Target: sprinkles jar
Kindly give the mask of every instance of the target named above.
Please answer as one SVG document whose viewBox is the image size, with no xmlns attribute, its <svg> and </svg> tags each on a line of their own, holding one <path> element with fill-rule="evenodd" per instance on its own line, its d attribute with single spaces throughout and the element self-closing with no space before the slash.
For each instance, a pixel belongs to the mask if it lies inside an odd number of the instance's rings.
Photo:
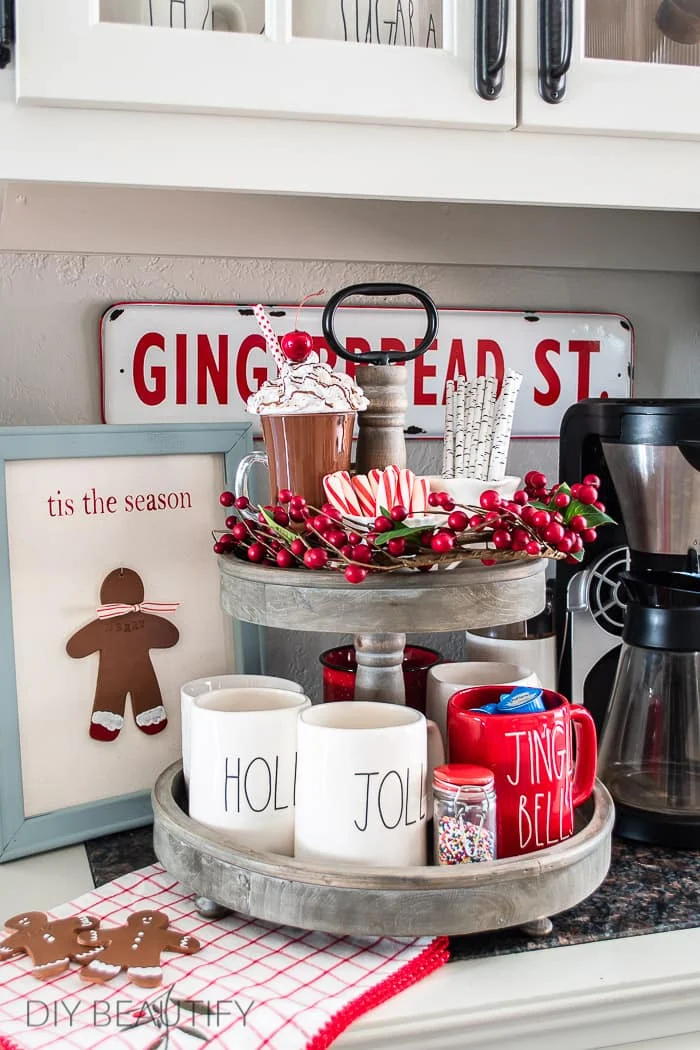
<svg viewBox="0 0 700 1050">
<path fill-rule="evenodd" d="M 487 768 L 474 765 L 456 764 L 446 764 L 435 768 L 433 778 L 434 816 L 434 844 L 435 862 L 440 865 L 450 865 L 494 860 L 496 856 L 496 800 L 494 786 L 494 774 Z"/>
</svg>

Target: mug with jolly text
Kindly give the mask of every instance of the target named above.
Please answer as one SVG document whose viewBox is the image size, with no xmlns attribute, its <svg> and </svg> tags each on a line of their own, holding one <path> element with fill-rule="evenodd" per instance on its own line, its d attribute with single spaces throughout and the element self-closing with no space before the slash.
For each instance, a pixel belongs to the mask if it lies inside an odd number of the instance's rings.
<svg viewBox="0 0 700 1050">
<path fill-rule="evenodd" d="M 472 709 L 497 701 L 504 690 L 499 686 L 482 686 L 459 691 L 448 703 L 448 730 L 450 762 L 483 765 L 494 772 L 497 807 L 498 858 L 520 855 L 553 845 L 571 836 L 574 830 L 574 810 L 591 795 L 595 782 L 597 754 L 596 729 L 590 713 L 580 705 L 571 705 L 561 694 L 545 689 L 542 695 L 546 710 L 542 712 L 512 714 L 486 713 Z M 574 764 L 572 733 L 576 734 L 576 760 Z"/>
<path fill-rule="evenodd" d="M 344 701 L 312 707 L 300 712 L 298 728 L 298 768 L 296 806 L 295 857 L 303 860 L 384 867 L 405 867 L 425 865 L 427 854 L 426 823 L 429 813 L 429 784 L 433 767 L 445 760 L 437 727 L 428 725 L 423 714 L 410 708 L 373 701 Z"/>
<path fill-rule="evenodd" d="M 291 855 L 294 841 L 295 799 L 297 771 L 297 722 L 299 713 L 310 706 L 310 699 L 301 693 L 284 690 L 241 688 L 217 690 L 194 698 L 191 714 L 189 813 L 191 818 L 210 828 L 217 829 L 233 844 L 260 851 Z"/>
</svg>

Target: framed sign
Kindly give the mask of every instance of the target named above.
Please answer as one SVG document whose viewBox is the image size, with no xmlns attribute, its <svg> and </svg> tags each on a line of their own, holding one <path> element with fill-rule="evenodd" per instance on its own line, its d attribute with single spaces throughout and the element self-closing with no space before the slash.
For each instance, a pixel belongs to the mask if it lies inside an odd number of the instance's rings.
<svg viewBox="0 0 700 1050">
<path fill-rule="evenodd" d="M 634 340 L 630 320 L 619 314 L 489 311 L 440 308 L 440 333 L 426 354 L 406 364 L 408 400 L 407 427 L 420 436 L 443 436 L 445 383 L 456 376 L 502 375 L 510 367 L 524 375 L 515 411 L 514 437 L 558 437 L 563 414 L 572 403 L 587 397 L 625 397 L 631 394 Z M 101 353 L 103 392 L 103 417 L 106 423 L 131 423 L 246 419 L 245 400 L 276 372 L 249 306 L 210 304 L 116 303 L 104 313 L 101 324 Z M 423 309 L 347 307 L 338 310 L 336 331 L 347 347 L 357 353 L 372 349 L 400 350 L 418 345 L 424 333 Z M 336 359 L 321 336 L 322 307 L 304 307 L 299 314 L 299 327 L 309 332 L 323 360 L 362 379 L 362 366 Z M 279 336 L 295 327 L 296 307 L 273 306 L 266 309 Z"/>
<path fill-rule="evenodd" d="M 0 862 L 151 821 L 150 790 L 159 772 L 180 755 L 180 686 L 187 680 L 233 669 L 234 624 L 220 609 L 218 566 L 211 549 L 211 529 L 221 529 L 220 493 L 251 446 L 250 424 L 213 424 L 199 426 L 163 425 L 145 428 L 97 426 L 0 429 L 0 557 L 3 563 L 0 602 L 2 693 L 0 708 Z"/>
</svg>

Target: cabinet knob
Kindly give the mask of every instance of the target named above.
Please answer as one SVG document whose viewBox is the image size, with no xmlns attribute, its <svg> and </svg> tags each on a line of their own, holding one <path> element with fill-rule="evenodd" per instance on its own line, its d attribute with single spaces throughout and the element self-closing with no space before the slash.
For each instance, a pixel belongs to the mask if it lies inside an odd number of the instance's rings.
<svg viewBox="0 0 700 1050">
<path fill-rule="evenodd" d="M 480 97 L 489 101 L 497 99 L 501 93 L 503 85 L 503 73 L 506 59 L 509 18 L 509 0 L 477 0 L 475 7 L 475 86 Z"/>
<path fill-rule="evenodd" d="M 539 92 L 544 101 L 557 105 L 564 97 L 566 89 L 566 76 L 571 65 L 573 36 L 573 0 L 539 0 L 538 49 L 539 79 Z"/>
</svg>

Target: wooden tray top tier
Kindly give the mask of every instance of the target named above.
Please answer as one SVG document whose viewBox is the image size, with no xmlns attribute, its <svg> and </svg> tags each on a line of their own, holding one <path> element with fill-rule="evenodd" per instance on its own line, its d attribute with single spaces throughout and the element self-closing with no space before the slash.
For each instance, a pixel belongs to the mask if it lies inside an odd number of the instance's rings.
<svg viewBox="0 0 700 1050">
<path fill-rule="evenodd" d="M 572 907 L 596 890 L 608 872 L 614 811 L 612 800 L 604 786 L 598 781 L 592 798 L 577 813 L 577 833 L 570 839 L 532 854 L 492 862 L 445 867 L 431 866 L 400 869 L 315 865 L 277 854 L 256 852 L 236 845 L 220 833 L 192 820 L 187 814 L 181 762 L 165 769 L 156 782 L 153 793 L 155 852 L 164 867 L 194 893 L 235 912 L 276 923 L 344 935 L 369 936 L 413 936 L 472 933 L 529 923 Z"/>
<path fill-rule="evenodd" d="M 545 559 L 528 559 L 487 567 L 478 563 L 428 573 L 402 572 L 371 575 L 360 585 L 349 585 L 342 574 L 324 571 L 286 570 L 246 563 L 232 555 L 219 557 L 221 580 L 221 603 L 224 610 L 240 620 L 264 626 L 315 632 L 408 632 L 465 630 L 516 622 L 535 616 L 545 608 Z"/>
</svg>

